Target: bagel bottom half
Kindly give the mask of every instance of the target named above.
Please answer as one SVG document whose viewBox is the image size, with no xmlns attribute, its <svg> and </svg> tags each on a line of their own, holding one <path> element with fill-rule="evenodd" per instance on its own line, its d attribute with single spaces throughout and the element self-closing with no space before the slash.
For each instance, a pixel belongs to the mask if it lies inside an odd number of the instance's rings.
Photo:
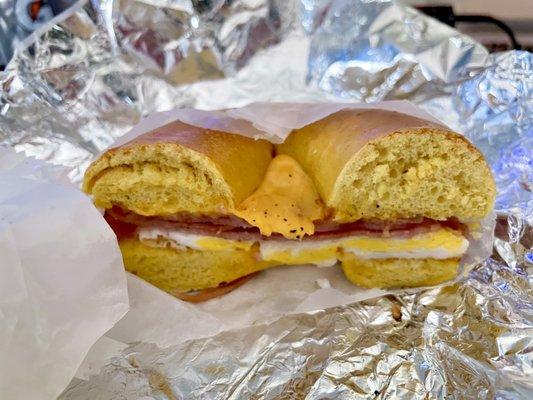
<svg viewBox="0 0 533 400">
<path fill-rule="evenodd" d="M 229 283 L 253 273 L 279 264 L 280 262 L 258 261 L 254 252 L 240 250 L 202 251 L 191 249 L 180 249 L 149 246 L 136 239 L 129 238 L 120 240 L 119 244 L 122 254 L 126 270 L 149 282 L 159 288 L 172 294 L 216 287 L 223 284 Z"/>
<path fill-rule="evenodd" d="M 458 273 L 460 262 L 460 258 L 440 259 L 360 259 L 349 253 L 343 253 L 341 261 L 343 270 L 348 280 L 359 286 L 370 288 L 392 288 L 419 287 L 436 285 L 455 278 Z"/>
</svg>

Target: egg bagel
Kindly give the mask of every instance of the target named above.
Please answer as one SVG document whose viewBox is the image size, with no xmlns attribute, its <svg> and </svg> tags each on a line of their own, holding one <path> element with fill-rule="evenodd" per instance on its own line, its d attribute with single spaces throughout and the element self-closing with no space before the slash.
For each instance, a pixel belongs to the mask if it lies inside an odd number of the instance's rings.
<svg viewBox="0 0 533 400">
<path fill-rule="evenodd" d="M 439 124 L 395 112 L 371 109 L 341 111 L 294 131 L 279 145 L 234 134 L 200 128 L 176 121 L 140 136 L 125 145 L 108 150 L 90 166 L 85 175 L 83 189 L 92 196 L 96 205 L 105 209 L 105 216 L 118 237 L 126 269 L 170 293 L 194 291 L 217 287 L 264 269 L 280 265 L 311 264 L 326 267 L 340 262 L 347 278 L 359 286 L 389 288 L 434 285 L 454 278 L 458 274 L 461 258 L 468 250 L 469 228 L 489 214 L 492 209 L 496 193 L 494 180 L 483 156 L 466 138 Z"/>
</svg>

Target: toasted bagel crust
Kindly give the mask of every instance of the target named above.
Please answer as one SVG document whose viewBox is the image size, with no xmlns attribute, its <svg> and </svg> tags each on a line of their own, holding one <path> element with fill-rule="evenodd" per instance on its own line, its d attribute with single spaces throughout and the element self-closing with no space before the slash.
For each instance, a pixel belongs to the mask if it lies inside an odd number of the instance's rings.
<svg viewBox="0 0 533 400">
<path fill-rule="evenodd" d="M 267 167 L 272 158 L 273 147 L 268 141 L 251 139 L 242 136 L 223 132 L 206 130 L 176 121 L 143 135 L 124 145 L 107 151 L 89 167 L 85 175 L 83 190 L 93 195 L 96 205 L 105 208 L 110 208 L 115 205 L 142 215 L 164 215 L 183 212 L 211 214 L 227 212 L 253 192 L 260 184 Z"/>
<path fill-rule="evenodd" d="M 368 288 L 397 288 L 422 287 L 436 285 L 453 279 L 457 276 L 461 261 L 457 258 L 443 259 L 384 259 L 380 260 L 370 259 L 360 259 L 349 253 L 345 253 L 342 258 L 342 267 L 347 279 L 356 285 Z"/>
<path fill-rule="evenodd" d="M 149 246 L 134 238 L 120 239 L 119 244 L 126 269 L 156 286 L 170 293 L 190 291 L 216 287 L 224 283 L 229 283 L 239 278 L 275 265 L 280 263 L 258 261 L 253 252 L 241 250 L 204 251 L 189 249 L 179 249 Z"/>
</svg>

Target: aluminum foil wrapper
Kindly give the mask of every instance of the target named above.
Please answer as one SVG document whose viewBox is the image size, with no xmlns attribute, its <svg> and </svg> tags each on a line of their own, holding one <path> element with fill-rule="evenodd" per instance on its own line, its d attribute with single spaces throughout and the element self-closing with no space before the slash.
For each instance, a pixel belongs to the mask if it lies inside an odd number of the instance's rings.
<svg viewBox="0 0 533 400">
<path fill-rule="evenodd" d="M 493 169 L 499 189 L 496 209 L 507 214 L 499 222 L 493 257 L 475 268 L 464 281 L 450 286 L 282 318 L 268 325 L 258 325 L 160 349 L 148 343 L 133 344 L 89 380 L 74 380 L 61 399 L 328 398 L 472 398 L 533 399 L 531 346 L 533 307 L 528 270 L 532 263 L 531 242 L 533 167 L 533 55 L 527 52 L 491 53 L 470 38 L 395 2 L 384 0 L 227 0 L 199 1 L 177 0 L 95 0 L 79 3 L 25 40 L 0 78 L 0 144 L 70 168 L 70 179 L 79 182 L 91 158 L 133 127 L 144 115 L 184 106 L 208 110 L 242 106 L 255 101 L 371 101 L 409 99 L 470 138 L 484 152 Z"/>
</svg>

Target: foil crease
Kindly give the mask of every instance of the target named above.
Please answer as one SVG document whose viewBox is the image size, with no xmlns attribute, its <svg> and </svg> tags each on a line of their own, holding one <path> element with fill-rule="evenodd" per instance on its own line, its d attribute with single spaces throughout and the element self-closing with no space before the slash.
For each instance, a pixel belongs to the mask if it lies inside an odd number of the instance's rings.
<svg viewBox="0 0 533 400">
<path fill-rule="evenodd" d="M 396 295 L 330 309 L 284 317 L 268 325 L 256 325 L 240 330 L 224 332 L 208 339 L 190 341 L 162 349 L 152 344 L 140 343 L 131 345 L 96 375 L 87 380 L 74 380 L 59 399 L 63 400 L 124 399 L 454 399 L 533 399 L 532 363 L 533 325 L 533 303 L 531 299 L 531 279 L 526 270 L 531 266 L 533 231 L 524 228 L 523 221 L 512 216 L 498 218 L 498 238 L 493 257 L 481 264 L 463 281 L 457 284 L 413 294 Z"/>
<path fill-rule="evenodd" d="M 177 0 L 83 0 L 24 41 L 0 78 L 0 143 L 70 169 L 70 178 L 78 183 L 93 156 L 99 153 L 150 113 L 185 106 L 208 110 L 241 106 L 256 101 L 374 101 L 394 99 L 409 99 L 467 136 L 483 151 L 492 167 L 499 190 L 497 209 L 507 214 L 498 221 L 493 256 L 475 268 L 467 278 L 455 285 L 283 318 L 269 325 L 260 325 L 162 349 L 148 343 L 133 344 L 90 380 L 74 380 L 61 399 L 188 399 L 307 398 L 312 399 L 425 398 L 446 399 L 470 398 L 533 399 L 531 347 L 533 309 L 529 268 L 533 263 L 531 224 L 533 220 L 533 122 L 533 55 L 518 51 L 490 54 L 476 41 L 405 6 L 389 0 L 225 0 L 201 1 Z"/>
</svg>

